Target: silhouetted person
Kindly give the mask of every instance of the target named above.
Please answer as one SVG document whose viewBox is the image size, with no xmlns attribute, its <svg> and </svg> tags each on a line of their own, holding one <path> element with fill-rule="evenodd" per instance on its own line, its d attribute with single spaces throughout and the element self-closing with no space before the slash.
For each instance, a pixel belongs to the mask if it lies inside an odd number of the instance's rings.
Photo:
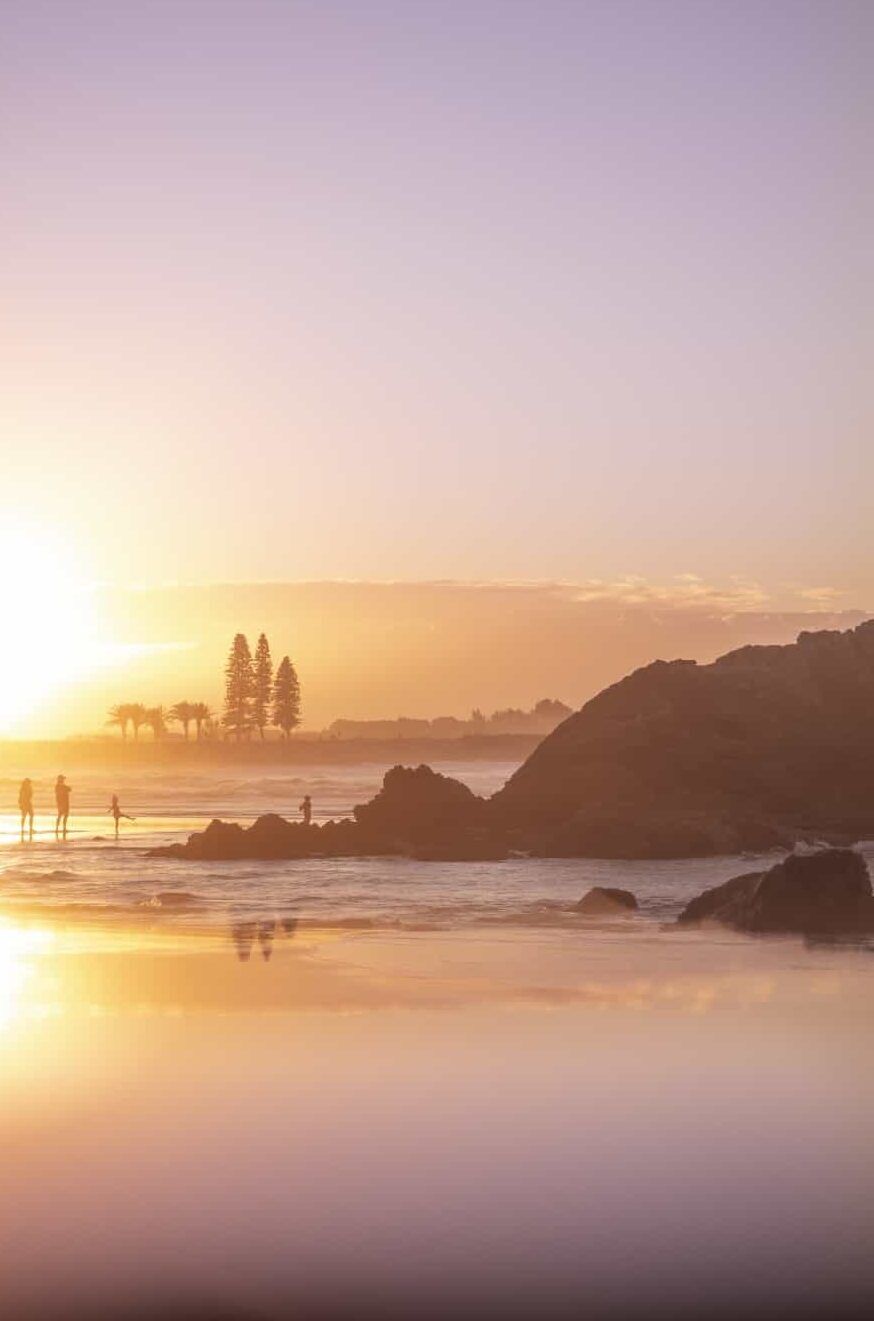
<svg viewBox="0 0 874 1321">
<path fill-rule="evenodd" d="M 307 794 L 304 798 L 300 805 L 300 810 L 303 815 L 303 822 L 305 826 L 310 826 L 312 819 L 312 803 L 310 795 Z"/>
<path fill-rule="evenodd" d="M 25 821 L 29 819 L 29 840 L 33 841 L 34 825 L 33 786 L 30 778 L 25 778 L 20 787 L 18 800 L 21 816 L 21 839 L 23 843 L 25 836 Z"/>
<path fill-rule="evenodd" d="M 57 838 L 62 833 L 64 841 L 67 837 L 67 828 L 70 809 L 70 799 L 71 791 L 70 786 L 66 783 L 65 776 L 61 774 L 57 778 L 55 785 L 55 794 L 57 811 L 55 833 Z"/>
<path fill-rule="evenodd" d="M 134 817 L 124 813 L 120 810 L 118 795 L 113 794 L 109 811 L 114 820 L 115 830 L 115 839 L 118 840 L 119 836 L 119 822 L 122 818 L 131 821 L 135 821 Z"/>
</svg>

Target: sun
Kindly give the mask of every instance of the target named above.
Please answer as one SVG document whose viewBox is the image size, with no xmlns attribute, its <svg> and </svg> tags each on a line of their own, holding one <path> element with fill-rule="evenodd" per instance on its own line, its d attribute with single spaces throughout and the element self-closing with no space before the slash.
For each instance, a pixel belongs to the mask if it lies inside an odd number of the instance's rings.
<svg viewBox="0 0 874 1321">
<path fill-rule="evenodd" d="M 0 526 L 0 598 L 5 636 L 0 652 L 0 732 L 22 732 L 28 717 L 47 699 L 100 664 L 102 648 L 97 637 L 91 592 L 71 550 L 57 535 L 38 529 L 7 524 Z"/>
</svg>

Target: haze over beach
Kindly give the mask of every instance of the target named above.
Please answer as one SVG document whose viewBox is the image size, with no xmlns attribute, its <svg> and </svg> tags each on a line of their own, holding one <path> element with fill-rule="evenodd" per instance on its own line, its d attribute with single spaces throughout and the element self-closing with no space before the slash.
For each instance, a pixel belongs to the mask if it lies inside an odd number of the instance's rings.
<svg viewBox="0 0 874 1321">
<path fill-rule="evenodd" d="M 632 1317 L 865 1317 L 873 1311 L 870 1004 L 874 981 L 874 561 L 870 548 L 871 97 L 874 11 L 864 0 L 7 0 L 0 11 L 0 103 L 10 184 L 0 219 L 3 298 L 0 523 L 0 1061 L 1 1303 L 13 1321 L 91 1318 Z"/>
</svg>

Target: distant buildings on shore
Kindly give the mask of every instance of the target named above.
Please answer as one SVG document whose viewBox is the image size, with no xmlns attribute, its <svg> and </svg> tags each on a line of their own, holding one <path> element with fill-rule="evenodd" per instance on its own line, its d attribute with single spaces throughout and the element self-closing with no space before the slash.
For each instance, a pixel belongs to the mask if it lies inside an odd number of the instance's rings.
<svg viewBox="0 0 874 1321">
<path fill-rule="evenodd" d="M 364 720 L 337 719 L 324 732 L 324 737 L 337 740 L 458 739 L 481 735 L 486 736 L 524 734 L 545 736 L 572 713 L 572 708 L 557 700 L 544 698 L 531 709 L 509 708 L 494 711 L 488 718 L 476 708 L 468 719 L 445 716 L 429 719 L 399 717 L 394 719 Z"/>
</svg>

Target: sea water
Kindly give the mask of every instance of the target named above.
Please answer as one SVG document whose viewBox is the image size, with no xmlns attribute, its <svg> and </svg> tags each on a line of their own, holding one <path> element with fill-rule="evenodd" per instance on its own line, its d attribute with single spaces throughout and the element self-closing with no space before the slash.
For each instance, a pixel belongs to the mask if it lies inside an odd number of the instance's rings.
<svg viewBox="0 0 874 1321">
<path fill-rule="evenodd" d="M 501 862 L 439 863 L 397 858 L 342 858 L 281 861 L 200 862 L 148 857 L 150 848 L 183 840 L 215 817 L 248 825 L 261 813 L 276 812 L 294 820 L 304 793 L 312 795 L 315 821 L 342 818 L 379 790 L 384 767 L 373 765 L 339 766 L 323 765 L 290 773 L 283 768 L 247 776 L 224 768 L 190 774 L 87 771 L 70 775 L 73 808 L 67 842 L 55 840 L 52 783 L 35 781 L 36 831 L 34 842 L 19 842 L 19 817 L 14 810 L 18 781 L 0 780 L 0 801 L 10 805 L 0 816 L 0 905 L 5 911 L 51 909 L 70 917 L 215 927 L 248 920 L 294 920 L 303 925 L 441 930 L 483 925 L 574 926 L 583 922 L 572 906 L 594 884 L 632 889 L 639 901 L 638 922 L 671 920 L 695 894 L 736 874 L 773 864 L 779 854 L 662 861 L 516 858 Z M 437 766 L 485 795 L 505 782 L 514 766 L 502 763 L 462 763 Z M 107 809 L 113 791 L 135 821 L 123 820 L 117 844 Z"/>
</svg>

